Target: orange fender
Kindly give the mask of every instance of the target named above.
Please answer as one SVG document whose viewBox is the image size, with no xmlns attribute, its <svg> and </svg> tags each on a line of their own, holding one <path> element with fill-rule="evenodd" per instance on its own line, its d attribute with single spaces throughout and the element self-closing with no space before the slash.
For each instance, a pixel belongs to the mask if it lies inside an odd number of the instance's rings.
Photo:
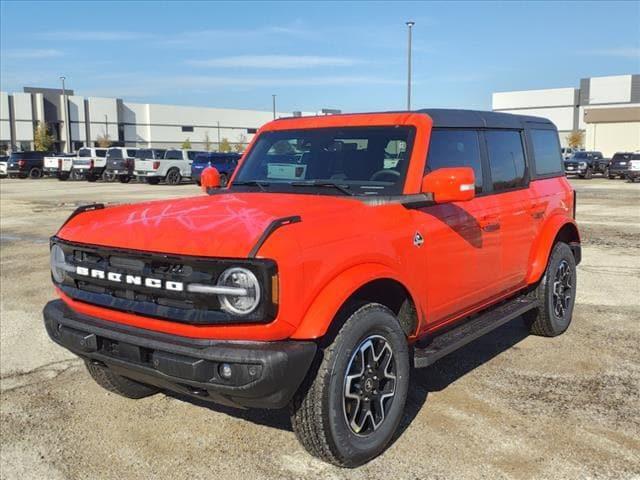
<svg viewBox="0 0 640 480">
<path fill-rule="evenodd" d="M 384 265 L 369 263 L 352 267 L 344 271 L 327 284 L 311 304 L 295 332 L 291 335 L 291 339 L 312 339 L 322 337 L 328 330 L 336 314 L 345 302 L 361 287 L 374 280 L 387 279 L 394 280 L 406 287 L 416 306 L 418 305 L 412 291 L 397 276 L 396 272 Z"/>
<path fill-rule="evenodd" d="M 574 238 L 570 241 L 580 241 L 576 222 L 564 215 L 559 214 L 550 217 L 540 230 L 540 234 L 534 243 L 530 256 L 529 269 L 526 280 L 527 284 L 533 284 L 539 281 L 543 274 L 546 268 L 548 259 L 555 240 L 561 229 L 567 225 L 572 225 Z"/>
</svg>

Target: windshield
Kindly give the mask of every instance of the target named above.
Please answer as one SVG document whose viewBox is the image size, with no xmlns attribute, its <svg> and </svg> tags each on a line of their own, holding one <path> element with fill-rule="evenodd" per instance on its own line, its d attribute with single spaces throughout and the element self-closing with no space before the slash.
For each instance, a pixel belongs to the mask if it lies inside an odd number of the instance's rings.
<svg viewBox="0 0 640 480">
<path fill-rule="evenodd" d="M 398 194 L 402 192 L 415 129 L 407 126 L 371 127 L 329 128 L 264 132 L 258 139 L 244 161 L 233 185 L 258 181 L 265 190 L 294 191 L 298 194 L 296 187 L 338 185 L 345 188 L 352 194 Z M 334 193 L 342 191 L 337 189 L 326 189 L 325 193 Z"/>
<path fill-rule="evenodd" d="M 581 159 L 587 158 L 591 155 L 586 152 L 575 152 L 570 158 Z"/>
<path fill-rule="evenodd" d="M 78 157 L 90 157 L 91 155 L 91 151 L 92 150 L 83 148 L 84 149 L 80 149 L 78 153 Z"/>
</svg>

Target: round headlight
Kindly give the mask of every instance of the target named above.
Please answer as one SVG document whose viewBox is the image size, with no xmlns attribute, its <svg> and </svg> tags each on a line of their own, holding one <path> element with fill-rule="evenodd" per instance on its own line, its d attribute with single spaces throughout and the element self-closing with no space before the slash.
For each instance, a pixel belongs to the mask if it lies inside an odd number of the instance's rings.
<svg viewBox="0 0 640 480">
<path fill-rule="evenodd" d="M 237 293 L 226 293 L 219 296 L 222 309 L 230 313 L 241 315 L 245 315 L 251 313 L 258 305 L 260 301 L 260 285 L 254 273 L 247 269 L 238 267 L 226 269 L 219 278 L 217 282 L 218 286 L 227 287 L 231 289 L 237 289 Z"/>
<path fill-rule="evenodd" d="M 55 281 L 61 283 L 64 281 L 65 277 L 66 264 L 64 252 L 60 246 L 56 244 L 54 244 L 50 252 L 50 263 L 52 275 Z"/>
</svg>

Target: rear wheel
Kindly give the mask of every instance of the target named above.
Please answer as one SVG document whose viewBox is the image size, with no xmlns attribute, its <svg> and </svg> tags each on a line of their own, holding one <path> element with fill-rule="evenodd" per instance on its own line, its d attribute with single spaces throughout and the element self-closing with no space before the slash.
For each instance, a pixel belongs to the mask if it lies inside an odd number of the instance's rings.
<svg viewBox="0 0 640 480">
<path fill-rule="evenodd" d="M 526 313 L 524 318 L 532 334 L 550 337 L 562 334 L 570 325 L 575 302 L 576 288 L 576 268 L 575 259 L 570 248 L 566 243 L 558 242 L 553 247 L 544 276 L 537 287 L 530 295 L 541 302 L 541 306 Z"/>
<path fill-rule="evenodd" d="M 173 168 L 168 171 L 166 176 L 165 181 L 168 185 L 177 185 L 181 183 L 182 177 L 179 170 L 175 168 Z"/>
<path fill-rule="evenodd" d="M 123 176 L 119 176 L 118 179 L 120 183 L 129 183 L 131 179 L 131 177 L 127 175 L 121 175 Z"/>
<path fill-rule="evenodd" d="M 311 454 L 333 464 L 346 467 L 354 467 L 362 464 L 382 453 L 393 437 L 403 414 L 408 389 L 410 368 L 407 341 L 398 321 L 391 311 L 382 305 L 372 303 L 361 307 L 350 316 L 332 342 L 323 352 L 322 359 L 316 373 L 311 372 L 293 400 L 291 407 L 292 425 L 298 439 Z"/>
<path fill-rule="evenodd" d="M 98 177 L 97 177 L 93 174 L 88 173 L 86 176 L 86 180 L 89 182 L 96 182 L 98 179 Z"/>
<path fill-rule="evenodd" d="M 42 171 L 41 169 L 37 167 L 34 167 L 29 170 L 28 177 L 31 179 L 38 179 L 42 177 Z"/>
<path fill-rule="evenodd" d="M 159 390 L 157 388 L 134 381 L 120 375 L 116 374 L 107 367 L 93 363 L 89 361 L 85 361 L 86 367 L 92 378 L 101 386 L 107 390 L 125 397 L 133 399 L 140 399 L 158 393 Z"/>
<path fill-rule="evenodd" d="M 60 173 L 58 176 L 58 180 L 63 181 L 65 181 L 69 179 L 69 174 L 65 173 Z"/>
<path fill-rule="evenodd" d="M 592 179 L 593 175 L 593 170 L 589 167 L 586 172 L 584 176 L 584 178 L 588 179 Z"/>
</svg>

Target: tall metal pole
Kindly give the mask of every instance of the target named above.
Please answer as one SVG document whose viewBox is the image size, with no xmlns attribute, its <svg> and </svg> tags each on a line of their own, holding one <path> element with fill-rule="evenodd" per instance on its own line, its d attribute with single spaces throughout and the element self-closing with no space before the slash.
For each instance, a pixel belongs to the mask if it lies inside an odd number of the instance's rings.
<svg viewBox="0 0 640 480">
<path fill-rule="evenodd" d="M 274 93 L 272 96 L 272 101 L 273 117 L 274 121 L 276 118 L 276 96 Z"/>
<path fill-rule="evenodd" d="M 65 129 L 67 140 L 66 139 L 65 152 L 70 154 L 71 140 L 71 131 L 69 114 L 67 96 L 66 97 L 65 81 L 66 77 L 62 76 L 60 77 L 62 84 L 63 106 L 65 118 Z"/>
<path fill-rule="evenodd" d="M 411 88 L 412 66 L 412 28 L 416 23 L 413 21 L 407 21 L 406 24 L 408 27 L 408 66 L 407 89 L 407 110 L 411 110 Z"/>
</svg>

